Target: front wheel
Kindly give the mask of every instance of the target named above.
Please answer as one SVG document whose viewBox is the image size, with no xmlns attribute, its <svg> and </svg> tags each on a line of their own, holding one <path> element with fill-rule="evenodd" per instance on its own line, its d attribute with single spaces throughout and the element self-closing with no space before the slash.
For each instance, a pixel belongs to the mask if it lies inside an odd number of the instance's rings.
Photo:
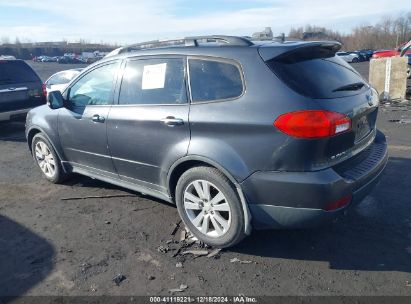
<svg viewBox="0 0 411 304">
<path fill-rule="evenodd" d="M 58 156 L 53 147 L 47 139 L 47 138 L 40 133 L 34 136 L 32 143 L 32 151 L 33 157 L 36 163 L 39 167 L 42 172 L 44 177 L 48 180 L 53 183 L 59 183 L 66 179 L 67 175 L 62 168 L 60 160 Z"/>
<path fill-rule="evenodd" d="M 177 184 L 176 191 L 176 202 L 178 211 L 183 221 L 189 230 L 201 241 L 209 245 L 222 248 L 230 247 L 238 243 L 245 237 L 244 228 L 244 214 L 242 208 L 241 202 L 234 187 L 227 177 L 218 170 L 210 167 L 195 167 L 185 172 L 180 178 Z"/>
</svg>

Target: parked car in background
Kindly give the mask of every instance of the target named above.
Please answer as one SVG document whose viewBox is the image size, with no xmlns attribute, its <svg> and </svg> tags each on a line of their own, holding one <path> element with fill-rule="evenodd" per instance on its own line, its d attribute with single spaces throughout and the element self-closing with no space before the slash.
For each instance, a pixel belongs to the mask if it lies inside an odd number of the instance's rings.
<svg viewBox="0 0 411 304">
<path fill-rule="evenodd" d="M 359 56 L 357 54 L 346 52 L 337 52 L 336 55 L 343 59 L 345 61 L 349 63 L 355 63 L 360 61 Z"/>
<path fill-rule="evenodd" d="M 63 56 L 58 59 L 58 63 L 63 64 L 84 64 L 88 62 L 79 58 L 73 57 Z"/>
<path fill-rule="evenodd" d="M 406 44 L 405 43 L 401 45 L 397 49 L 391 50 L 381 50 L 375 51 L 373 55 L 372 56 L 373 59 L 380 58 L 397 56 L 401 55 L 401 53 Z M 411 49 L 408 49 L 405 53 L 405 55 L 411 54 Z"/>
<path fill-rule="evenodd" d="M 369 61 L 373 53 L 373 51 L 371 50 L 358 50 L 360 51 L 356 51 L 350 52 L 350 54 L 354 54 L 358 56 L 359 62 Z"/>
<path fill-rule="evenodd" d="M 61 71 L 52 75 L 52 76 L 47 79 L 45 83 L 47 92 L 55 91 L 57 90 L 63 92 L 66 87 L 72 79 L 80 73 L 83 69 L 71 69 L 69 70 Z"/>
<path fill-rule="evenodd" d="M 368 49 L 365 49 L 357 51 L 364 57 L 365 57 L 366 61 L 369 61 L 371 58 L 374 52 L 374 50 Z"/>
<path fill-rule="evenodd" d="M 41 62 L 53 62 L 54 61 L 53 57 L 45 56 L 43 56 L 41 60 Z"/>
<path fill-rule="evenodd" d="M 29 110 L 35 107 L 46 103 L 46 90 L 37 74 L 22 60 L 16 60 L 0 59 L 0 121 L 7 121 L 24 117 Z"/>
<path fill-rule="evenodd" d="M 30 111 L 26 123 L 26 138 L 35 162 L 47 180 L 60 183 L 71 173 L 75 172 L 147 194 L 175 204 L 184 223 L 199 240 L 213 246 L 228 247 L 240 242 L 254 228 L 286 228 L 307 227 L 331 220 L 358 203 L 372 190 L 387 162 L 387 147 L 385 136 L 377 130 L 378 94 L 351 66 L 335 55 L 340 46 L 337 42 L 313 42 L 303 41 L 282 43 L 270 41 L 256 43 L 242 37 L 220 36 L 194 37 L 166 42 L 129 46 L 119 51 L 119 55 L 107 57 L 86 69 L 71 82 L 64 92 L 55 91 L 48 94 L 48 105 Z"/>
</svg>

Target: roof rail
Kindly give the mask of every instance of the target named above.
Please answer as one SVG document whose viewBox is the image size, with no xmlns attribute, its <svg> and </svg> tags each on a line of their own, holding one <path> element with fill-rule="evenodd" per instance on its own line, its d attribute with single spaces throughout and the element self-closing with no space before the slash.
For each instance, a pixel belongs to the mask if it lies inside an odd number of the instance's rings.
<svg viewBox="0 0 411 304">
<path fill-rule="evenodd" d="M 181 46 L 190 47 L 198 47 L 202 43 L 219 42 L 224 45 L 231 46 L 250 46 L 254 44 L 248 39 L 243 37 L 232 36 L 216 35 L 212 35 L 210 36 L 196 36 L 170 40 L 158 40 L 143 42 L 126 46 L 115 50 L 106 57 L 118 54 L 141 50 L 158 48 L 165 47 Z"/>
<path fill-rule="evenodd" d="M 254 44 L 248 39 L 243 37 L 235 36 L 216 35 L 212 35 L 210 36 L 202 36 L 186 37 L 185 39 L 186 43 L 188 42 L 193 45 L 198 46 L 198 43 L 202 41 L 205 42 L 217 42 L 219 41 L 228 45 L 233 46 L 250 46 Z"/>
</svg>

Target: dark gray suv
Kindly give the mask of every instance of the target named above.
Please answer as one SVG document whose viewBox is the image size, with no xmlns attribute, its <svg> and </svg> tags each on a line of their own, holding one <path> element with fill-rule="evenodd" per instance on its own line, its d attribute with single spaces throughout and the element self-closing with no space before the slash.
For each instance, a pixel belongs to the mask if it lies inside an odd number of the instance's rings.
<svg viewBox="0 0 411 304">
<path fill-rule="evenodd" d="M 0 122 L 3 122 L 21 118 L 25 119 L 27 112 L 31 109 L 37 106 L 46 104 L 46 89 L 43 85 L 39 77 L 28 64 L 21 60 L 9 59 L 2 59 L 0 56 Z"/>
<path fill-rule="evenodd" d="M 50 92 L 47 105 L 31 110 L 27 118 L 26 136 L 32 155 L 47 179 L 54 183 L 62 182 L 72 171 L 156 197 L 177 205 L 179 214 L 190 231 L 200 240 L 217 247 L 228 247 L 237 243 L 253 229 L 308 227 L 333 218 L 359 202 L 372 190 L 387 162 L 387 146 L 384 135 L 376 129 L 378 95 L 356 71 L 335 55 L 341 45 L 335 42 L 252 42 L 241 37 L 221 36 L 208 36 L 169 41 L 144 43 L 123 48 L 88 68 L 72 81 L 64 93 Z"/>
</svg>

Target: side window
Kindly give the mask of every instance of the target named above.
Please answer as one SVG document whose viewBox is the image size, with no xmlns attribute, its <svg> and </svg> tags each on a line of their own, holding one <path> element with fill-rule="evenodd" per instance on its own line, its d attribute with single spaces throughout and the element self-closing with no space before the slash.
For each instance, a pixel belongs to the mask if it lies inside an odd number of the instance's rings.
<svg viewBox="0 0 411 304">
<path fill-rule="evenodd" d="M 120 91 L 119 104 L 127 105 L 130 104 L 182 104 L 187 103 L 187 98 L 185 80 L 184 62 L 183 59 L 169 58 L 167 59 L 146 59 L 132 60 L 127 63 L 125 69 Z"/>
<path fill-rule="evenodd" d="M 116 74 L 117 73 L 118 63 L 116 62 L 99 67 L 87 74 L 78 81 L 70 88 L 69 99 L 70 104 L 74 107 L 84 107 L 88 105 L 107 105 L 112 103 L 112 91 Z"/>
<path fill-rule="evenodd" d="M 229 99 L 241 96 L 243 92 L 243 83 L 240 70 L 236 65 L 219 61 L 196 59 L 189 59 L 190 82 L 193 102 L 198 102 Z"/>
</svg>

